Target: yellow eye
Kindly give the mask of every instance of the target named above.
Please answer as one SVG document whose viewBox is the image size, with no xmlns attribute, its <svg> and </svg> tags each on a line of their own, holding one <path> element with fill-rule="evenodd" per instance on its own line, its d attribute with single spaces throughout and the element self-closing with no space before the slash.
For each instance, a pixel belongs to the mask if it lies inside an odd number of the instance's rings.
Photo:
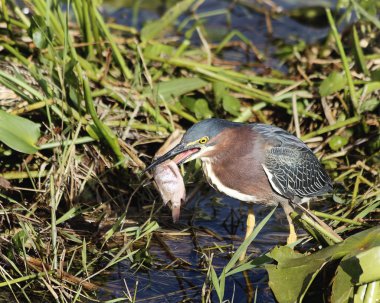
<svg viewBox="0 0 380 303">
<path fill-rule="evenodd" d="M 201 138 L 201 140 L 200 138 L 198 142 L 201 144 L 204 144 L 208 142 L 209 141 L 209 137 L 205 136 Z"/>
</svg>

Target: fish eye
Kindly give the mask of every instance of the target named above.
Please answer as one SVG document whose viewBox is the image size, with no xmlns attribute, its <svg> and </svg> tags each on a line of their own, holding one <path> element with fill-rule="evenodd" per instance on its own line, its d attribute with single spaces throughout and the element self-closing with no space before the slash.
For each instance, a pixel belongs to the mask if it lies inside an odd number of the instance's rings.
<svg viewBox="0 0 380 303">
<path fill-rule="evenodd" d="M 209 141 L 209 137 L 205 136 L 201 138 L 197 141 L 201 144 L 204 144 L 208 142 Z"/>
</svg>

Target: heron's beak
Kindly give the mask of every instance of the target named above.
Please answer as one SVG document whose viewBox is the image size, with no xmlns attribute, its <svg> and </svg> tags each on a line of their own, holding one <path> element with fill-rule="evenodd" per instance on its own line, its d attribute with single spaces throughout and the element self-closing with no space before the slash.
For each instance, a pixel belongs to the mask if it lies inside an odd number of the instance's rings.
<svg viewBox="0 0 380 303">
<path fill-rule="evenodd" d="M 194 154 L 198 152 L 201 148 L 195 148 L 191 146 L 187 146 L 182 143 L 180 143 L 172 149 L 165 154 L 159 157 L 152 162 L 142 173 L 144 173 L 152 169 L 158 165 L 166 161 L 167 160 L 174 158 L 173 161 L 178 165 L 183 163 Z"/>
</svg>

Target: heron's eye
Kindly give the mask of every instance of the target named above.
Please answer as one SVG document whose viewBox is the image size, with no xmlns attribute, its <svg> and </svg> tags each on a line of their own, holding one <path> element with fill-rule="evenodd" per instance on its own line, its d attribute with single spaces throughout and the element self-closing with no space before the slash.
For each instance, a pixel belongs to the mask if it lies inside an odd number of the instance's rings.
<svg viewBox="0 0 380 303">
<path fill-rule="evenodd" d="M 200 138 L 198 142 L 201 144 L 204 144 L 208 142 L 209 141 L 209 137 L 205 136 L 201 138 Z"/>
</svg>

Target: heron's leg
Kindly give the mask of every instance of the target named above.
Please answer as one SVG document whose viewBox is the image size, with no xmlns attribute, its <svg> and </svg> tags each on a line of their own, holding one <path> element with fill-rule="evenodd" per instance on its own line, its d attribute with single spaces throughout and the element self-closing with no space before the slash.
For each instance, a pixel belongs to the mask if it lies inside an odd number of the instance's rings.
<svg viewBox="0 0 380 303">
<path fill-rule="evenodd" d="M 281 204 L 284 210 L 289 226 L 289 235 L 287 239 L 287 244 L 290 244 L 296 241 L 297 241 L 297 236 L 293 222 L 290 216 L 290 213 L 294 210 L 290 205 L 288 201 L 284 202 L 281 203 Z"/>
<path fill-rule="evenodd" d="M 244 240 L 245 240 L 252 234 L 255 224 L 255 217 L 253 209 L 253 207 L 250 203 L 248 207 L 247 223 L 246 232 Z M 241 255 L 239 259 L 241 261 L 243 261 L 244 260 L 246 255 L 246 251 L 244 251 Z"/>
<path fill-rule="evenodd" d="M 287 220 L 288 220 L 289 228 L 289 235 L 287 239 L 287 244 L 290 244 L 297 241 L 297 234 L 296 234 L 294 225 L 292 220 L 289 214 L 286 214 Z"/>
</svg>

